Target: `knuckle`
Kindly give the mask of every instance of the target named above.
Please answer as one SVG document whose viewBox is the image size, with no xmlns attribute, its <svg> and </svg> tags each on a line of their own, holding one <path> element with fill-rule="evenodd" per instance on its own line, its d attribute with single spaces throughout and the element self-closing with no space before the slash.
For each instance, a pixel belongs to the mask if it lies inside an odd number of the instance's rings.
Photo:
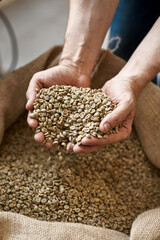
<svg viewBox="0 0 160 240">
<path fill-rule="evenodd" d="M 129 129 L 125 132 L 123 140 L 125 140 L 129 139 L 131 133 L 131 129 Z"/>
<path fill-rule="evenodd" d="M 114 112 L 110 114 L 112 114 L 112 118 L 108 121 L 110 125 L 112 128 L 116 126 L 121 123 L 124 119 L 124 115 L 119 113 L 120 112 L 116 112 L 112 111 Z"/>
<path fill-rule="evenodd" d="M 38 72 L 34 74 L 32 78 L 32 80 L 37 80 L 41 79 L 41 72 Z"/>
<path fill-rule="evenodd" d="M 104 123 L 107 122 L 110 126 L 110 128 L 114 128 L 112 127 L 116 126 L 117 122 L 119 122 L 119 117 L 116 115 L 118 114 L 116 114 L 113 112 L 109 114 L 108 119 L 105 120 Z"/>
<path fill-rule="evenodd" d="M 131 125 L 128 129 L 128 131 L 129 137 L 132 131 L 132 127 Z"/>
<path fill-rule="evenodd" d="M 29 98 L 28 89 L 26 93 L 26 98 L 28 99 Z"/>
<path fill-rule="evenodd" d="M 126 94 L 125 99 L 127 107 L 128 106 L 132 107 L 133 108 L 135 104 L 135 102 L 133 96 L 130 94 Z"/>
<path fill-rule="evenodd" d="M 109 123 L 111 127 L 112 128 L 116 127 L 118 125 L 122 122 L 122 119 L 120 118 L 121 117 L 115 116 L 113 121 L 112 121 Z"/>
</svg>

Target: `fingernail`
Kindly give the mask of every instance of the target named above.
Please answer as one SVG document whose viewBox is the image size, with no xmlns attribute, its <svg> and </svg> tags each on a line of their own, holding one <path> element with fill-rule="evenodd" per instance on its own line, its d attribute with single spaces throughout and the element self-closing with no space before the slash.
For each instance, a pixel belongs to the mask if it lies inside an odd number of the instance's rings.
<svg viewBox="0 0 160 240">
<path fill-rule="evenodd" d="M 67 146 L 66 150 L 69 151 L 71 150 L 73 146 L 71 142 L 67 144 Z"/>
<path fill-rule="evenodd" d="M 29 99 L 26 104 L 26 108 L 27 108 L 30 102 Z"/>
<path fill-rule="evenodd" d="M 109 123 L 105 123 L 103 126 L 106 132 L 108 132 L 110 129 L 111 128 Z"/>
<path fill-rule="evenodd" d="M 86 137 L 84 137 L 81 141 L 82 144 L 86 144 L 84 143 L 88 142 L 89 139 Z"/>
</svg>

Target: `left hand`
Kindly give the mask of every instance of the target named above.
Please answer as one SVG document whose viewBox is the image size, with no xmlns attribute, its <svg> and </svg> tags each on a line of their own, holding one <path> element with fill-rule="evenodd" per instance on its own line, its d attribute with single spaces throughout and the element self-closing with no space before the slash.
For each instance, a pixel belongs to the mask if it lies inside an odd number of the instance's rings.
<svg viewBox="0 0 160 240">
<path fill-rule="evenodd" d="M 36 88 L 40 90 L 42 88 L 48 88 L 52 86 L 57 84 L 60 85 L 72 85 L 78 87 L 89 87 L 90 85 L 90 78 L 87 76 L 78 73 L 78 66 L 74 65 L 74 66 L 68 64 L 68 65 L 59 64 L 58 66 L 39 72 L 35 74 L 34 75 L 31 80 L 26 94 L 27 98 L 27 103 L 26 108 L 29 112 L 33 109 L 33 104 L 36 97 Z M 38 126 L 38 121 L 34 119 L 31 119 L 28 114 L 28 116 L 27 121 L 30 127 L 35 128 Z M 37 142 L 43 142 L 45 138 L 44 134 L 41 131 L 40 133 L 36 133 L 34 137 Z M 46 147 L 50 148 L 53 147 L 53 141 L 49 141 L 51 142 L 46 142 Z"/>
<path fill-rule="evenodd" d="M 82 145 L 78 146 L 79 145 L 75 145 L 70 151 L 72 151 L 72 150 L 77 153 L 87 153 L 92 152 L 101 148 L 108 144 L 111 144 L 127 139 L 130 135 L 132 128 L 132 124 L 135 112 L 136 106 L 136 100 L 138 95 L 136 87 L 130 79 L 123 79 L 119 76 L 117 74 L 117 76 L 110 80 L 106 82 L 104 86 L 102 87 L 102 91 L 108 95 L 112 100 L 116 102 L 117 106 L 117 107 L 113 112 L 108 114 L 101 122 L 100 124 L 100 128 L 101 132 L 105 133 L 114 127 L 120 124 L 122 125 L 119 129 L 118 133 L 113 133 L 109 135 L 107 139 L 102 138 L 100 139 L 94 137 L 88 138 L 86 138 L 86 137 L 82 139 Z"/>
</svg>

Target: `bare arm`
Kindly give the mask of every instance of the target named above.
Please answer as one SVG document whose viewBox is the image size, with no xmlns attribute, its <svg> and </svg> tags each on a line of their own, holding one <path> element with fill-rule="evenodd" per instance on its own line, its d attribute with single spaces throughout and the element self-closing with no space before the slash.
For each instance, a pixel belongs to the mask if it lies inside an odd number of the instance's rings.
<svg viewBox="0 0 160 240">
<path fill-rule="evenodd" d="M 55 67 L 37 73 L 33 76 L 31 80 L 26 94 L 27 98 L 27 104 L 26 106 L 27 110 L 31 110 L 36 96 L 36 88 L 40 89 L 44 87 L 49 87 L 56 84 L 63 85 L 73 85 L 79 87 L 90 87 L 90 76 L 97 57 L 99 52 L 106 33 L 109 27 L 111 22 L 119 0 L 70 0 L 70 9 L 68 23 L 65 38 L 64 46 L 59 65 Z M 43 142 L 45 136 L 41 133 L 35 134 L 35 140 L 39 142 Z M 30 127 L 35 128 L 39 123 L 35 120 L 28 118 L 28 123 Z M 53 146 L 52 142 L 46 143 L 49 148 Z"/>
<path fill-rule="evenodd" d="M 137 97 L 141 91 L 147 83 L 153 79 L 158 72 L 160 72 L 160 17 L 159 17 L 149 32 L 135 51 L 131 57 L 128 62 L 118 75 L 120 77 L 122 77 L 126 79 L 131 82 L 132 85 L 135 90 Z"/>
<path fill-rule="evenodd" d="M 106 132 L 117 125 L 122 123 L 118 133 L 116 134 L 110 134 L 107 139 L 99 139 L 93 138 L 89 139 L 85 138 L 82 141 L 83 146 L 75 146 L 74 149 L 75 152 L 88 152 L 93 151 L 100 148 L 105 145 L 110 144 L 121 141 L 129 137 L 132 128 L 132 124 L 136 108 L 136 102 L 139 95 L 147 83 L 151 81 L 160 70 L 160 18 L 159 17 L 152 28 L 144 39 L 135 51 L 123 69 L 111 80 L 106 82 L 102 89 L 104 92 L 117 102 L 117 108 L 111 113 L 106 116 L 102 121 L 100 125 L 100 129 L 102 132 Z"/>
<path fill-rule="evenodd" d="M 65 38 L 64 48 L 62 54 L 60 61 L 60 64 L 65 65 L 70 65 L 77 68 L 80 75 L 90 77 L 92 70 L 99 52 L 105 36 L 108 29 L 110 25 L 119 1 L 119 0 L 75 0 L 70 0 L 70 9 L 68 23 Z"/>
</svg>

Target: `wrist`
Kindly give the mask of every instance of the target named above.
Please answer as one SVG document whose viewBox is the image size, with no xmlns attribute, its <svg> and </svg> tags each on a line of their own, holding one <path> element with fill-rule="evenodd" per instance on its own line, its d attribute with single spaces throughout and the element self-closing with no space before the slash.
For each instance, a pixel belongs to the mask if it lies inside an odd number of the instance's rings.
<svg viewBox="0 0 160 240">
<path fill-rule="evenodd" d="M 64 47 L 62 54 L 59 61 L 59 65 L 68 66 L 77 72 L 77 74 L 87 76 L 89 79 L 90 77 L 94 66 L 95 60 L 92 56 L 91 51 L 87 51 L 90 49 L 83 45 L 83 47 L 77 46 L 76 50 L 70 47 L 69 48 L 65 46 Z"/>
<path fill-rule="evenodd" d="M 121 80 L 122 79 L 128 83 L 135 93 L 136 98 L 138 98 L 139 95 L 143 89 L 147 84 L 149 82 L 152 80 L 152 77 L 149 71 L 143 71 L 143 67 L 142 69 L 136 65 L 129 64 L 127 63 L 123 69 L 119 72 L 118 76 Z"/>
<path fill-rule="evenodd" d="M 122 75 L 121 71 L 117 76 L 119 80 L 123 82 L 127 87 L 127 88 L 131 90 L 134 95 L 135 99 L 137 100 L 141 92 L 145 86 L 146 85 L 141 83 L 144 82 L 140 80 L 142 80 L 140 76 L 132 75 L 125 73 L 125 74 L 123 73 Z"/>
<path fill-rule="evenodd" d="M 91 79 L 90 74 L 88 74 L 84 72 L 82 73 L 79 68 L 79 66 L 78 66 L 72 62 L 66 59 L 64 60 L 59 62 L 59 67 L 67 70 L 69 78 L 70 84 L 71 85 L 79 87 L 90 87 L 91 85 Z"/>
</svg>

